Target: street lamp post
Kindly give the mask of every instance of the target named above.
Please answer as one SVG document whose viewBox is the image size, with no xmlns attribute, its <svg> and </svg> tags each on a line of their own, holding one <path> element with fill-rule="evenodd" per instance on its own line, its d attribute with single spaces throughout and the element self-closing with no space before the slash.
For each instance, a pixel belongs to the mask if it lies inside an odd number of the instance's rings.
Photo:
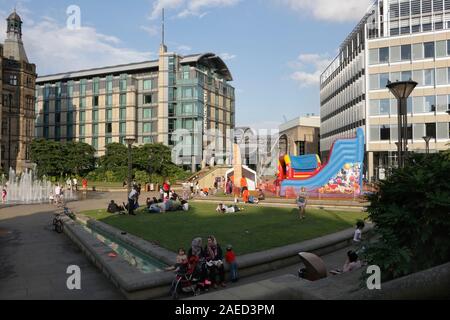
<svg viewBox="0 0 450 320">
<path fill-rule="evenodd" d="M 423 138 L 426 144 L 426 154 L 428 155 L 430 153 L 430 149 L 429 147 L 430 141 L 432 138 L 428 136 L 427 136 L 423 137 Z"/>
<path fill-rule="evenodd" d="M 396 98 L 398 102 L 398 153 L 399 167 L 402 168 L 405 166 L 405 160 L 407 156 L 408 144 L 408 127 L 407 116 L 408 118 L 407 109 L 407 100 L 415 88 L 418 84 L 417 82 L 411 80 L 407 81 L 388 82 L 387 87 Z"/>
<path fill-rule="evenodd" d="M 131 192 L 132 188 L 131 184 L 132 182 L 132 146 L 135 141 L 135 138 L 126 138 L 125 141 L 127 143 L 128 147 L 128 178 L 127 182 L 128 192 L 128 196 Z"/>
</svg>

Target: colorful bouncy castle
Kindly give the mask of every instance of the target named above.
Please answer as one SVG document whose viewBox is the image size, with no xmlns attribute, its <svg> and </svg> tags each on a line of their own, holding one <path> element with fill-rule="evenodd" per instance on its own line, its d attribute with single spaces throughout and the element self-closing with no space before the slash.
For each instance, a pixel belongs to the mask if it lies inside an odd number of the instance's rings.
<svg viewBox="0 0 450 320">
<path fill-rule="evenodd" d="M 316 174 L 320 170 L 322 166 L 320 158 L 318 155 L 311 155 L 297 156 L 287 155 L 280 158 L 278 165 L 278 176 L 280 180 L 291 179 L 295 179 L 302 180 L 307 179 Z"/>
<path fill-rule="evenodd" d="M 297 157 L 290 156 L 286 156 L 280 159 L 278 166 L 278 178 L 277 183 L 280 187 L 280 196 L 294 196 L 300 192 L 304 188 L 308 193 L 329 194 L 338 194 L 359 195 L 362 189 L 362 185 L 365 139 L 363 129 L 358 129 L 356 137 L 352 139 L 340 139 L 335 142 L 330 150 L 329 161 L 323 165 L 317 155 L 309 155 Z"/>
</svg>

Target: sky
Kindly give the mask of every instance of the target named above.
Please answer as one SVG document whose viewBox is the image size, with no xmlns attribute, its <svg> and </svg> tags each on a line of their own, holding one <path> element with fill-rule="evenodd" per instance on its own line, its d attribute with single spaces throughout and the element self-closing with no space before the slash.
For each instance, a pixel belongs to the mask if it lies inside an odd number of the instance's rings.
<svg viewBox="0 0 450 320">
<path fill-rule="evenodd" d="M 363 15 L 371 1 L 367 0 L 135 0 L 111 0 L 0 0 L 0 42 L 6 37 L 6 18 L 15 6 L 24 23 L 23 37 L 28 59 L 37 65 L 37 73 L 41 75 L 156 59 L 161 39 L 161 9 L 166 8 L 166 44 L 170 51 L 184 55 L 211 52 L 221 56 L 228 66 L 234 78 L 232 84 L 236 91 L 236 121 L 238 126 L 250 126 L 256 129 L 274 129 L 287 120 L 308 114 L 320 115 L 319 100 L 319 78 L 321 73 L 336 56 L 339 46 Z M 73 5 L 80 8 L 80 28 L 68 28 L 67 23 L 74 16 Z"/>
</svg>

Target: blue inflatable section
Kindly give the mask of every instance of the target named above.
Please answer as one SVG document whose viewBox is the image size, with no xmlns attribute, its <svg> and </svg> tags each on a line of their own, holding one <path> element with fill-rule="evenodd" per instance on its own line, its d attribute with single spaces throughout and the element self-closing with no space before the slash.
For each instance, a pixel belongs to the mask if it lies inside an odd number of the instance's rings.
<svg viewBox="0 0 450 320">
<path fill-rule="evenodd" d="M 347 139 L 337 140 L 334 145 L 328 164 L 319 171 L 319 173 L 307 180 L 284 180 L 281 184 L 281 196 L 283 196 L 287 187 L 292 187 L 297 191 L 305 187 L 308 190 L 314 190 L 322 187 L 328 183 L 330 179 L 331 179 L 339 173 L 346 164 L 353 163 L 361 163 L 361 172 L 362 170 L 364 159 L 365 142 L 363 129 L 359 128 L 357 131 L 357 137 L 354 139 Z M 360 185 L 362 185 L 362 172 L 360 175 Z"/>
<path fill-rule="evenodd" d="M 313 171 L 317 169 L 318 167 L 317 155 L 305 155 L 303 156 L 290 156 L 292 168 L 296 171 Z"/>
</svg>

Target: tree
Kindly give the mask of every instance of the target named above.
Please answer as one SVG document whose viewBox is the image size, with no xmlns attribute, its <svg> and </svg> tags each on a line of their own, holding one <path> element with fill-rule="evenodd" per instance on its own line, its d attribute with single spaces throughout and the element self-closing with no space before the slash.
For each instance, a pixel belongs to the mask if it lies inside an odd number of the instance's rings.
<svg viewBox="0 0 450 320">
<path fill-rule="evenodd" d="M 378 265 L 382 270 L 384 280 L 388 280 L 433 267 L 440 264 L 450 261 L 450 162 L 445 154 L 432 154 L 428 155 L 413 155 L 405 168 L 394 170 L 393 174 L 385 181 L 381 183 L 379 192 L 369 198 L 371 204 L 368 210 L 369 218 L 374 224 L 379 240 L 368 248 L 365 254 L 369 264 Z"/>
<path fill-rule="evenodd" d="M 37 139 L 32 142 L 30 150 L 30 155 L 32 162 L 36 163 L 37 167 L 38 175 L 43 176 L 43 175 L 50 176 L 58 176 L 66 170 L 64 163 L 64 156 L 61 149 L 61 144 L 56 142 L 42 139 Z"/>
<path fill-rule="evenodd" d="M 128 166 L 128 151 L 126 146 L 122 144 L 117 143 L 113 143 L 106 146 L 105 154 L 100 161 L 100 165 L 104 171 L 113 170 L 119 167 L 124 167 Z"/>
<path fill-rule="evenodd" d="M 90 145 L 85 143 L 73 142 L 69 142 L 63 145 L 63 151 L 65 154 L 65 162 L 68 173 L 75 175 L 81 176 L 85 175 L 91 171 L 94 170 L 96 161 L 95 154 L 96 150 Z"/>
</svg>

